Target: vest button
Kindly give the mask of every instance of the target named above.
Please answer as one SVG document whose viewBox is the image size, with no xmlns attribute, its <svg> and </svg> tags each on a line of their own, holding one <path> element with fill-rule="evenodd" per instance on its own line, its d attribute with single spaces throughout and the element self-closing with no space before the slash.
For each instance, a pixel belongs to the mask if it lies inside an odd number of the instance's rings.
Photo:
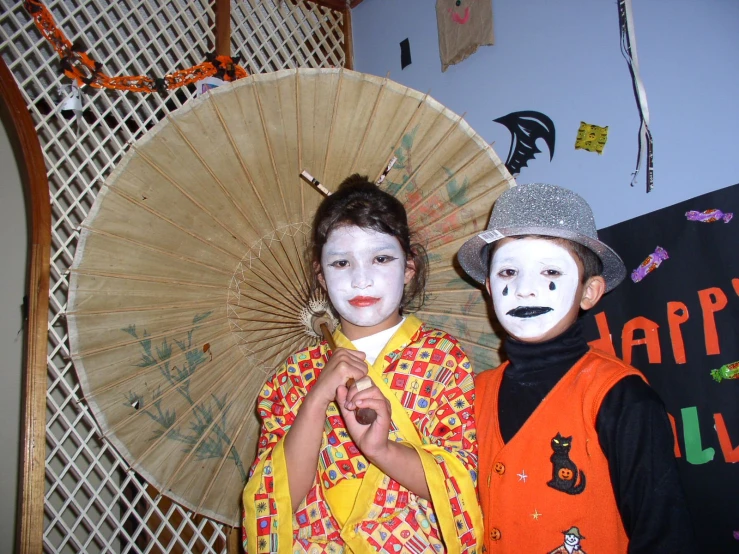
<svg viewBox="0 0 739 554">
<path fill-rule="evenodd" d="M 493 541 L 497 541 L 501 539 L 501 533 L 499 529 L 495 528 L 493 528 L 490 532 L 490 536 Z"/>
<path fill-rule="evenodd" d="M 494 466 L 494 469 L 497 474 L 502 475 L 505 473 L 505 466 L 501 462 L 497 462 Z"/>
</svg>

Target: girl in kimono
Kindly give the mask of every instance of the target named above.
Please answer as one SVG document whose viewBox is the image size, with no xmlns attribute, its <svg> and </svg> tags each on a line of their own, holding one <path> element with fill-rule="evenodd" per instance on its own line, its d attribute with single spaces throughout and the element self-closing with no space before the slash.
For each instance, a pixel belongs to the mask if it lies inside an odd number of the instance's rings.
<svg viewBox="0 0 739 554">
<path fill-rule="evenodd" d="M 326 290 L 341 324 L 333 335 L 337 348 L 333 352 L 325 342 L 292 354 L 263 387 L 256 407 L 262 423 L 257 457 L 244 492 L 243 544 L 247 553 L 477 553 L 482 523 L 476 492 L 477 450 L 473 412 L 474 385 L 471 364 L 455 339 L 442 331 L 428 327 L 405 310 L 422 302 L 427 264 L 424 248 L 411 244 L 404 205 L 359 175 L 353 175 L 319 206 L 313 226 L 313 259 L 318 283 Z M 362 407 L 376 411 L 377 417 L 370 425 L 360 425 L 354 412 Z M 369 389 L 346 388 L 349 378 L 358 381 L 367 375 L 372 380 Z"/>
</svg>

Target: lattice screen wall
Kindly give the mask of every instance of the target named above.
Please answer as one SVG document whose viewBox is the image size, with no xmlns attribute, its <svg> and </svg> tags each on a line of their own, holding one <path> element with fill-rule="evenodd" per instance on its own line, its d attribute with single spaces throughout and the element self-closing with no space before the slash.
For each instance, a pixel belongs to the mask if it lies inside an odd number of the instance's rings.
<svg viewBox="0 0 739 554">
<path fill-rule="evenodd" d="M 52 245 L 48 356 L 44 546 L 45 552 L 225 552 L 227 528 L 193 514 L 156 495 L 103 439 L 82 398 L 76 376 L 68 355 L 68 340 L 64 315 L 68 286 L 66 272 L 72 262 L 77 240 L 77 230 L 91 206 L 103 180 L 122 157 L 127 147 L 166 114 L 192 98 L 192 90 L 181 89 L 166 96 L 89 90 L 83 121 L 66 120 L 58 109 L 58 86 L 70 82 L 61 75 L 56 54 L 40 34 L 19 1 L 0 0 L 1 55 L 15 76 L 34 119 L 47 164 L 52 210 Z M 213 14 L 210 0 L 48 0 L 47 5 L 70 40 L 81 38 L 89 53 L 102 64 L 106 74 L 158 75 L 200 63 L 213 48 Z M 342 14 L 296 0 L 232 0 L 232 53 L 250 73 L 302 66 L 320 67 L 344 65 Z"/>
</svg>

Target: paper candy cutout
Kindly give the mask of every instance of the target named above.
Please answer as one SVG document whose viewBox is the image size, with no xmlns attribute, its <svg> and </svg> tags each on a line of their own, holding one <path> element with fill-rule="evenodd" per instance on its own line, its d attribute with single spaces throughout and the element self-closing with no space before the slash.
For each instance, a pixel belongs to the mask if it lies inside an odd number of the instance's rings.
<svg viewBox="0 0 739 554">
<path fill-rule="evenodd" d="M 525 111 L 513 112 L 493 120 L 507 127 L 512 136 L 508 157 L 505 166 L 512 175 L 518 174 L 522 167 L 527 167 L 527 163 L 534 158 L 537 153 L 541 152 L 536 145 L 536 140 L 540 138 L 544 140 L 550 150 L 550 162 L 553 157 L 555 146 L 555 129 L 553 121 L 547 116 L 540 112 L 529 110 Z"/>
<path fill-rule="evenodd" d="M 722 366 L 718 369 L 713 369 L 710 373 L 713 379 L 717 382 L 721 382 L 722 380 L 735 379 L 739 379 L 739 361 L 731 363 Z"/>
<path fill-rule="evenodd" d="M 412 63 L 411 58 L 411 53 L 409 39 L 407 38 L 400 42 L 401 58 L 401 69 L 403 69 Z"/>
<path fill-rule="evenodd" d="M 198 97 L 204 94 L 208 91 L 223 85 L 226 81 L 215 77 L 207 77 L 201 80 L 196 83 L 196 96 Z"/>
<path fill-rule="evenodd" d="M 581 149 L 592 152 L 602 153 L 608 137 L 608 127 L 602 127 L 581 122 L 577 135 L 575 143 L 575 149 Z"/>
<path fill-rule="evenodd" d="M 669 256 L 666 250 L 661 247 L 657 246 L 655 252 L 649 255 L 631 274 L 631 278 L 634 283 L 638 283 L 647 275 L 659 267 L 663 260 L 669 259 Z"/>
<path fill-rule="evenodd" d="M 733 213 L 725 213 L 717 209 L 709 209 L 701 212 L 699 211 L 688 211 L 685 215 L 688 221 L 697 221 L 711 223 L 718 221 L 722 221 L 725 223 L 729 223 L 733 217 Z"/>
</svg>

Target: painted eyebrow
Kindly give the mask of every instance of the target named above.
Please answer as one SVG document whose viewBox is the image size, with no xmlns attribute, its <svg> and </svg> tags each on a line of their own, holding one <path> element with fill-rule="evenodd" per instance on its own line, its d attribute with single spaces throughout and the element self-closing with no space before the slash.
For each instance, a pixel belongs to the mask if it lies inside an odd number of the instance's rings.
<svg viewBox="0 0 739 554">
<path fill-rule="evenodd" d="M 371 245 L 361 251 L 362 254 L 367 253 L 372 253 L 376 254 L 385 250 L 402 250 L 399 246 L 389 243 L 375 246 Z M 326 255 L 331 256 L 340 255 L 344 256 L 350 253 L 347 251 L 338 251 L 330 250 L 326 252 Z"/>
</svg>

